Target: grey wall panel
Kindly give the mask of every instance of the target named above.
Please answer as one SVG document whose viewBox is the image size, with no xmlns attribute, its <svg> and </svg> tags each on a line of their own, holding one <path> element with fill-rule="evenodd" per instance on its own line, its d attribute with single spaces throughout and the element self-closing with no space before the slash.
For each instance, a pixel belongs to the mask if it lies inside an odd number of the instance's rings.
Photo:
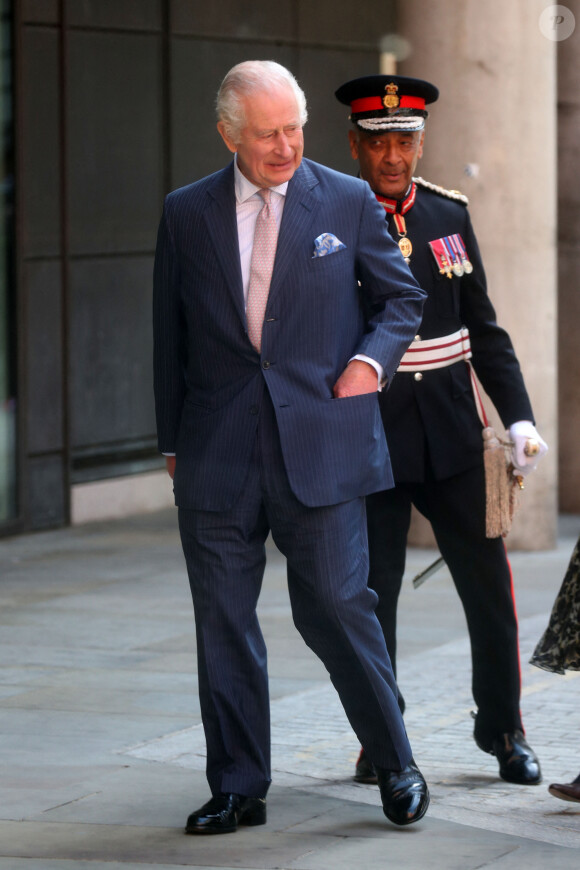
<svg viewBox="0 0 580 870">
<path fill-rule="evenodd" d="M 114 442 L 153 435 L 155 431 L 152 382 L 152 345 L 151 322 L 152 257 L 121 257 L 95 260 L 85 259 L 71 263 L 71 313 L 70 354 L 71 438 L 72 448 Z"/>
<path fill-rule="evenodd" d="M 129 251 L 150 251 L 154 246 L 160 199 L 162 193 L 160 37 L 146 35 L 91 33 L 72 31 L 69 36 L 68 175 L 69 192 L 70 246 L 72 255 Z"/>
<path fill-rule="evenodd" d="M 232 157 L 216 131 L 215 98 L 222 79 L 229 69 L 239 62 L 250 59 L 273 59 L 295 71 L 296 51 L 291 48 L 252 44 L 173 39 L 171 50 L 172 59 L 171 78 L 173 84 L 171 118 L 172 176 L 171 187 L 176 188 L 208 174 L 224 166 Z"/>
<path fill-rule="evenodd" d="M 297 39 L 302 43 L 322 46 L 330 44 L 341 44 L 348 48 L 356 46 L 378 47 L 379 40 L 384 35 L 393 32 L 395 19 L 395 3 L 388 0 L 360 0 L 348 3 L 338 3 L 334 0 L 296 0 L 298 11 Z"/>
<path fill-rule="evenodd" d="M 173 33 L 210 37 L 228 37 L 251 42 L 257 38 L 290 40 L 310 45 L 342 44 L 347 47 L 367 45 L 376 46 L 383 35 L 394 32 L 395 4 L 386 0 L 359 0 L 355 3 L 338 3 L 334 0 L 278 0 L 277 4 L 268 0 L 222 0 L 216 3 L 209 3 L 205 0 L 171 0 L 171 27 Z"/>
<path fill-rule="evenodd" d="M 57 261 L 46 262 L 36 261 L 26 265 L 24 271 L 25 292 L 27 296 L 26 351 L 26 368 L 28 401 L 27 416 L 27 448 L 30 453 L 38 453 L 61 449 L 63 445 L 62 344 L 61 269 Z"/>
<path fill-rule="evenodd" d="M 56 24 L 59 20 L 59 4 L 58 0 L 22 0 L 22 22 L 29 23 Z"/>
<path fill-rule="evenodd" d="M 247 41 L 259 38 L 277 38 L 294 39 L 296 35 L 295 15 L 296 5 L 295 0 L 278 0 L 274 3 L 269 0 L 219 0 L 219 2 L 207 2 L 207 0 L 171 0 L 171 28 L 173 33 L 206 36 L 231 37 Z"/>
<path fill-rule="evenodd" d="M 309 120 L 305 129 L 305 154 L 313 159 L 349 173 L 354 172 L 347 145 L 348 110 L 336 101 L 333 93 L 341 83 L 349 78 L 378 71 L 378 52 L 343 52 L 332 50 L 279 47 L 274 50 L 268 46 L 234 43 L 218 43 L 180 39 L 172 43 L 172 80 L 174 84 L 172 107 L 173 189 L 222 167 L 230 157 L 215 128 L 215 95 L 222 77 L 234 64 L 247 59 L 274 59 L 288 67 L 297 77 L 306 94 L 309 112 Z"/>
<path fill-rule="evenodd" d="M 347 148 L 347 111 L 334 100 L 333 91 L 347 78 L 376 71 L 379 39 L 392 28 L 394 0 L 359 0 L 351 5 L 321 0 L 217 0 L 66 0 L 66 145 L 70 319 L 70 335 L 62 336 L 61 301 L 65 286 L 60 264 L 59 15 L 59 0 L 22 0 L 21 5 L 21 87 L 19 156 L 23 168 L 19 202 L 22 227 L 21 276 L 26 322 L 19 324 L 19 339 L 24 350 L 27 431 L 22 435 L 30 453 L 25 468 L 28 490 L 26 527 L 42 528 L 66 522 L 68 473 L 63 419 L 69 415 L 72 479 L 99 479 L 144 468 L 153 452 L 155 431 L 152 390 L 150 305 L 152 256 L 164 192 L 218 169 L 232 159 L 215 130 L 214 100 L 220 81 L 232 64 L 252 58 L 275 59 L 293 71 L 306 92 L 311 117 L 305 131 L 306 156 L 353 174 L 355 169 Z M 165 80 L 163 24 L 166 10 L 170 10 L 169 79 Z M 63 397 L 63 353 L 67 344 L 70 352 L 68 391 Z M 163 127 L 168 109 L 170 127 Z"/>
<path fill-rule="evenodd" d="M 307 96 L 309 115 L 309 120 L 305 129 L 305 156 L 349 174 L 356 174 L 355 164 L 350 155 L 347 132 L 351 125 L 348 119 L 349 109 L 338 102 L 333 93 L 344 81 L 363 75 L 376 74 L 379 70 L 379 55 L 375 52 L 348 52 L 320 49 L 300 49 L 298 63 L 300 82 Z"/>
<path fill-rule="evenodd" d="M 22 109 L 22 138 L 19 156 L 22 162 L 20 201 L 22 205 L 22 246 L 24 256 L 52 255 L 58 253 L 60 244 L 59 118 L 58 69 L 58 33 L 53 30 L 25 27 L 22 33 L 23 48 L 22 81 L 23 100 Z"/>
<path fill-rule="evenodd" d="M 78 26 L 98 28 L 117 28 L 157 30 L 161 27 L 162 11 L 162 3 L 166 0 L 81 0 L 67 0 L 66 8 L 67 12 L 67 21 L 70 26 Z"/>
<path fill-rule="evenodd" d="M 66 510 L 67 501 L 64 482 L 66 478 L 62 455 L 57 455 L 31 458 L 28 469 L 29 479 L 28 497 L 29 527 L 37 530 L 62 525 L 67 521 Z"/>
</svg>

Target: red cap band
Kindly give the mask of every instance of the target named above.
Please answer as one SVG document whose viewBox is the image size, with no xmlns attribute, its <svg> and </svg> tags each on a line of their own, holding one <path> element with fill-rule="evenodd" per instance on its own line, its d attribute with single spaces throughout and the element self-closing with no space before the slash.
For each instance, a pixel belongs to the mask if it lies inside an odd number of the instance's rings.
<svg viewBox="0 0 580 870">
<path fill-rule="evenodd" d="M 364 112 L 384 110 L 385 106 L 381 97 L 378 96 L 374 97 L 365 97 L 354 100 L 351 104 L 351 112 L 356 114 Z M 399 106 L 399 108 L 411 108 L 421 110 L 425 110 L 425 99 L 419 97 L 401 96 Z"/>
<path fill-rule="evenodd" d="M 380 97 L 368 97 L 364 98 L 355 99 L 351 104 L 351 112 L 356 113 L 385 109 L 384 105 Z"/>
<path fill-rule="evenodd" d="M 412 108 L 421 110 L 425 110 L 425 100 L 424 98 L 408 96 L 402 96 L 400 99 L 400 108 Z"/>
</svg>

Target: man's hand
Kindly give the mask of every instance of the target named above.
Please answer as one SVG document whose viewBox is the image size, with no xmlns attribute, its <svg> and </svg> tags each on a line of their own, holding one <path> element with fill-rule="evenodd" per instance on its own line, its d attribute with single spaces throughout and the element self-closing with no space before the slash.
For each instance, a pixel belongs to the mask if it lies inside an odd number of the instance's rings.
<svg viewBox="0 0 580 870">
<path fill-rule="evenodd" d="M 377 371 L 368 363 L 357 359 L 351 360 L 335 384 L 333 390 L 333 394 L 335 398 L 340 398 L 351 397 L 378 391 L 378 380 Z"/>
<path fill-rule="evenodd" d="M 548 450 L 548 446 L 538 433 L 531 421 L 519 421 L 512 424 L 509 428 L 509 434 L 513 444 L 511 461 L 514 467 L 513 476 L 525 476 L 535 469 L 540 459 Z"/>
<path fill-rule="evenodd" d="M 166 456 L 166 466 L 169 476 L 173 481 L 175 471 L 176 463 L 176 456 Z"/>
</svg>

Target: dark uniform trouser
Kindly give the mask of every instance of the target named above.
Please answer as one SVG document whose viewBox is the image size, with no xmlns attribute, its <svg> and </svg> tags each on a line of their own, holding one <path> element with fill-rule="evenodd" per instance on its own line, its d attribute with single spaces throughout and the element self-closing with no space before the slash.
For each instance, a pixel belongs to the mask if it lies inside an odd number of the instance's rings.
<svg viewBox="0 0 580 870">
<path fill-rule="evenodd" d="M 393 667 L 396 673 L 396 611 L 405 565 L 406 548 L 412 503 L 430 521 L 441 553 L 450 571 L 466 615 L 472 650 L 472 691 L 478 710 L 474 734 L 482 748 L 489 749 L 494 736 L 522 727 L 519 705 L 521 687 L 517 622 L 511 574 L 502 538 L 491 539 L 485 538 L 485 485 L 483 465 L 443 481 L 428 480 L 422 483 L 397 484 L 396 488 L 369 496 L 367 502 L 370 560 L 369 584 L 379 595 L 377 615 L 383 631 Z"/>
</svg>

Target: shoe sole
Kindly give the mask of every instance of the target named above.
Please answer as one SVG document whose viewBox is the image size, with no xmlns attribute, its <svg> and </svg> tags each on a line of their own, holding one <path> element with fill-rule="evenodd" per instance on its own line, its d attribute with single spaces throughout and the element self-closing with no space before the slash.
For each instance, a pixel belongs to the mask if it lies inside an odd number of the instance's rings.
<svg viewBox="0 0 580 870">
<path fill-rule="evenodd" d="M 185 834 L 190 835 L 216 835 L 237 832 L 237 826 L 234 827 L 222 828 L 196 827 L 185 829 Z"/>
<path fill-rule="evenodd" d="M 524 780 L 516 778 L 510 778 L 500 772 L 500 778 L 505 781 L 512 784 L 521 785 L 526 786 L 527 785 L 534 786 L 542 784 L 542 776 L 534 780 Z"/>
<path fill-rule="evenodd" d="M 575 798 L 565 794 L 555 789 L 549 787 L 548 792 L 553 796 L 559 799 L 569 802 L 580 803 L 580 798 Z"/>
<path fill-rule="evenodd" d="M 228 827 L 210 826 L 194 826 L 185 828 L 185 833 L 189 835 L 216 835 L 236 832 L 239 826 L 257 826 L 265 824 L 267 820 L 266 809 L 258 810 L 256 813 L 243 815 L 239 820 L 237 824 Z"/>
</svg>

